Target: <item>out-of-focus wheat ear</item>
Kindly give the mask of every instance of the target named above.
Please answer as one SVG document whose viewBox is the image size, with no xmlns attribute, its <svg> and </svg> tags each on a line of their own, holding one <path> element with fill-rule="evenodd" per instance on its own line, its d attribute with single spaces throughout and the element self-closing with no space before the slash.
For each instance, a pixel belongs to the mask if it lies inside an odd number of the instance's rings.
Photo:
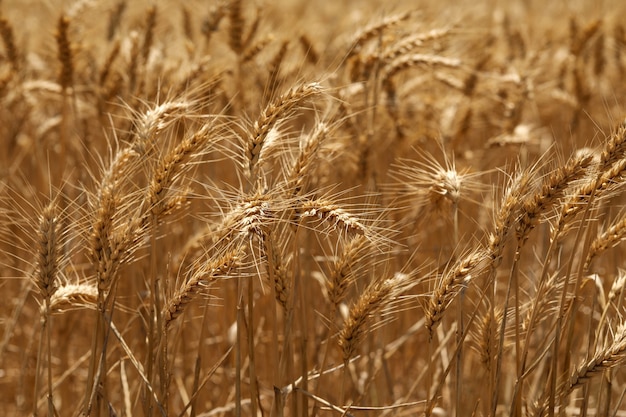
<svg viewBox="0 0 626 417">
<path fill-rule="evenodd" d="M 113 65 L 119 55 L 121 48 L 121 42 L 118 40 L 113 43 L 113 44 L 104 62 L 100 71 L 99 77 L 99 85 L 103 88 L 107 83 L 111 74 L 112 68 L 113 70 Z"/>
<path fill-rule="evenodd" d="M 444 38 L 451 34 L 452 29 L 448 27 L 442 28 L 433 29 L 427 32 L 421 33 L 406 37 L 393 45 L 383 52 L 382 57 L 382 62 L 389 63 L 402 56 L 407 55 L 416 49 L 422 46 L 427 42 Z"/>
<path fill-rule="evenodd" d="M 247 140 L 246 158 L 248 171 L 248 175 L 253 178 L 260 159 L 262 150 L 269 133 L 277 124 L 279 120 L 287 118 L 291 114 L 295 107 L 299 105 L 306 100 L 323 92 L 322 86 L 318 83 L 309 83 L 293 87 L 274 101 L 264 108 L 259 117 L 255 122 L 252 130 Z"/>
<path fill-rule="evenodd" d="M 607 62 L 605 54 L 605 36 L 603 32 L 599 35 L 594 43 L 593 64 L 593 72 L 595 76 L 600 77 L 604 70 Z"/>
<path fill-rule="evenodd" d="M 282 42 L 280 47 L 274 56 L 269 62 L 268 67 L 268 77 L 267 86 L 269 93 L 268 98 L 272 97 L 272 93 L 276 90 L 279 84 L 280 77 L 282 65 L 289 48 L 289 41 L 286 40 Z"/>
<path fill-rule="evenodd" d="M 450 58 L 437 55 L 423 54 L 413 54 L 402 56 L 394 60 L 383 68 L 381 76 L 381 82 L 385 85 L 390 82 L 395 75 L 404 70 L 418 66 L 435 67 L 457 68 L 461 66 L 462 60 L 455 58 Z"/>
<path fill-rule="evenodd" d="M 246 35 L 242 39 L 242 50 L 246 50 L 251 48 L 259 29 L 261 20 L 261 14 L 262 8 L 257 5 L 254 19 L 250 25 L 249 29 Z"/>
<path fill-rule="evenodd" d="M 166 303 L 163 314 L 164 318 L 164 324 L 166 328 L 178 317 L 183 313 L 185 307 L 196 298 L 203 294 L 206 290 L 215 280 L 232 274 L 236 269 L 241 261 L 242 253 L 242 249 L 236 248 L 228 251 L 219 257 L 215 257 L 208 262 L 204 262 L 192 271 L 190 279 L 180 287 Z"/>
<path fill-rule="evenodd" d="M 590 154 L 585 154 L 579 153 L 573 157 L 563 166 L 559 167 L 548 176 L 544 181 L 539 191 L 527 197 L 523 203 L 521 208 L 522 212 L 516 227 L 516 232 L 518 243 L 520 247 L 524 244 L 530 232 L 539 222 L 542 215 L 549 211 L 560 198 L 572 183 L 584 177 L 587 173 L 587 168 L 593 163 L 593 156 Z"/>
<path fill-rule="evenodd" d="M 619 74 L 623 74 L 624 70 L 624 63 L 622 62 L 623 52 L 626 47 L 626 31 L 621 23 L 617 23 L 613 31 L 614 45 L 613 51 L 614 50 L 613 58 Z"/>
<path fill-rule="evenodd" d="M 181 8 L 182 26 L 183 31 L 185 38 L 188 43 L 193 43 L 194 39 L 194 28 L 193 28 L 191 12 L 190 13 L 189 8 L 183 5 Z"/>
<path fill-rule="evenodd" d="M 127 0 L 119 0 L 111 11 L 109 17 L 107 28 L 107 39 L 109 42 L 113 40 L 115 36 L 118 31 L 125 11 L 127 7 Z"/>
<path fill-rule="evenodd" d="M 205 38 L 206 45 L 209 43 L 214 33 L 217 32 L 220 23 L 227 13 L 228 8 L 228 4 L 225 0 L 221 0 L 216 4 L 212 6 L 207 17 L 202 21 L 201 31 Z"/>
<path fill-rule="evenodd" d="M 74 62 L 74 54 L 69 36 L 69 29 L 70 21 L 68 17 L 64 15 L 61 15 L 57 23 L 56 37 L 57 47 L 57 54 L 59 62 L 61 66 L 58 78 L 59 84 L 64 91 L 68 88 L 73 86 L 75 69 Z"/>
<path fill-rule="evenodd" d="M 431 338 L 436 324 L 440 322 L 446 310 L 463 288 L 467 287 L 472 279 L 479 276 L 485 266 L 485 260 L 489 260 L 489 255 L 483 248 L 478 247 L 466 255 L 456 262 L 448 269 L 444 273 L 437 284 L 437 287 L 425 305 L 426 327 Z"/>
<path fill-rule="evenodd" d="M 231 48 L 235 53 L 240 54 L 243 49 L 243 36 L 245 21 L 242 12 L 242 0 L 231 0 L 228 5 L 228 14 L 230 22 L 228 42 Z"/>
<path fill-rule="evenodd" d="M 271 43 L 274 41 L 274 36 L 270 34 L 270 35 L 266 36 L 262 38 L 258 41 L 252 44 L 243 52 L 242 61 L 244 63 L 251 61 L 260 53 Z"/>
<path fill-rule="evenodd" d="M 357 33 L 352 40 L 350 48 L 348 52 L 348 58 L 358 54 L 366 43 L 370 40 L 377 38 L 383 31 L 400 23 L 409 19 L 414 13 L 413 11 L 407 11 L 395 15 L 389 16 L 381 20 L 380 22 L 369 25 Z"/>
<path fill-rule="evenodd" d="M 314 46 L 312 40 L 305 34 L 301 34 L 298 39 L 305 57 L 308 62 L 313 65 L 317 64 L 320 58 L 320 56 L 318 52 Z"/>
<path fill-rule="evenodd" d="M 350 308 L 348 317 L 343 327 L 339 333 L 338 343 L 342 350 L 344 363 L 347 363 L 357 352 L 364 337 L 371 329 L 370 324 L 375 315 L 379 314 L 386 308 L 390 306 L 396 297 L 406 290 L 409 285 L 408 279 L 408 275 L 402 274 L 398 274 L 393 277 L 374 281 L 364 289 L 358 298 Z"/>
<path fill-rule="evenodd" d="M 11 65 L 11 67 L 14 72 L 18 72 L 20 65 L 20 59 L 17 47 L 15 43 L 13 27 L 9 21 L 4 16 L 0 15 L 0 36 L 2 39 L 6 54 L 8 60 Z"/>
<path fill-rule="evenodd" d="M 603 23 L 601 19 L 594 19 L 581 30 L 577 28 L 576 20 L 571 20 L 571 32 L 570 34 L 571 38 L 570 51 L 573 56 L 580 57 L 584 49 L 593 37 L 601 28 Z"/>
<path fill-rule="evenodd" d="M 154 34 L 157 21 L 157 8 L 156 4 L 154 4 L 147 9 L 144 33 L 143 41 L 141 49 L 141 55 L 144 61 L 144 63 L 147 62 L 154 40 Z"/>
<path fill-rule="evenodd" d="M 60 241 L 59 226 L 59 221 L 57 211 L 56 202 L 52 201 L 43 210 L 40 217 L 39 226 L 37 235 L 38 239 L 37 246 L 37 267 L 34 281 L 38 288 L 43 299 L 49 304 L 50 299 L 58 289 L 58 279 L 60 271 L 60 262 L 62 241 Z"/>
<path fill-rule="evenodd" d="M 626 216 L 622 216 L 618 221 L 613 224 L 606 230 L 599 234 L 592 242 L 587 253 L 587 257 L 583 269 L 588 270 L 593 260 L 607 250 L 616 246 L 626 239 Z"/>
</svg>

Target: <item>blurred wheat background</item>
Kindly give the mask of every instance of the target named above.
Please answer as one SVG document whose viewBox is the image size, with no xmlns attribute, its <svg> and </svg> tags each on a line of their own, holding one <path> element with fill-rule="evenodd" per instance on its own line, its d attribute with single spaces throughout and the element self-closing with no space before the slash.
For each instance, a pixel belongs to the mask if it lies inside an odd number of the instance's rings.
<svg viewBox="0 0 626 417">
<path fill-rule="evenodd" d="M 625 254 L 626 111 L 626 4 L 621 1 L 326 1 L 194 0 L 0 1 L 0 291 L 0 414 L 8 416 L 546 416 L 624 416 L 626 387 Z"/>
</svg>

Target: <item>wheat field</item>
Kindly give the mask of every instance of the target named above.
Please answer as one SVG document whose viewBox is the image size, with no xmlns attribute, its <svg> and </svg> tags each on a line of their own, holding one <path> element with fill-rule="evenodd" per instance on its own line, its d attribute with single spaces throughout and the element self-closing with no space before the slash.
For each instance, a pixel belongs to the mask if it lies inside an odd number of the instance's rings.
<svg viewBox="0 0 626 417">
<path fill-rule="evenodd" d="M 256 416 L 626 416 L 626 262 L 626 189 L 626 4 L 619 0 L 399 1 L 121 0 L 1 0 L 0 5 L 0 311 L 0 414 L 4 416 Z"/>
</svg>

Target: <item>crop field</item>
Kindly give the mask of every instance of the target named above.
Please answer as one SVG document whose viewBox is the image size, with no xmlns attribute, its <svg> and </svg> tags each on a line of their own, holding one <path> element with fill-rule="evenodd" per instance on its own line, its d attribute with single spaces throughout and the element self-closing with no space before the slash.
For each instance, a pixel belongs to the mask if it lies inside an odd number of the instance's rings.
<svg viewBox="0 0 626 417">
<path fill-rule="evenodd" d="M 435 417 L 626 416 L 626 21 L 626 3 L 619 0 L 341 1 L 188 0 L 0 0 L 0 416 L 198 417 L 419 416 Z"/>
</svg>

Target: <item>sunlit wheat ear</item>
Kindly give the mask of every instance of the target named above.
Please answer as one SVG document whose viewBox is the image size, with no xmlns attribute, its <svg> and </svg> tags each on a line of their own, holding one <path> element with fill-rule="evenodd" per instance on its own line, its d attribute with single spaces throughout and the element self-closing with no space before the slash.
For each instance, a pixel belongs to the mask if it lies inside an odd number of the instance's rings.
<svg viewBox="0 0 626 417">
<path fill-rule="evenodd" d="M 78 309 L 90 309 L 95 310 L 97 306 L 98 291 L 96 286 L 91 284 L 63 284 L 65 285 L 60 285 L 50 299 L 50 307 L 51 313 L 64 313 L 62 312 Z"/>
<path fill-rule="evenodd" d="M 286 119 L 293 115 L 293 111 L 306 100 L 316 95 L 323 93 L 324 89 L 319 83 L 310 83 L 294 86 L 275 100 L 262 110 L 261 114 L 254 124 L 246 140 L 245 148 L 246 152 L 245 162 L 247 173 L 253 179 L 255 171 L 260 162 L 262 155 L 263 148 L 270 133 L 276 126 L 279 121 Z"/>
<path fill-rule="evenodd" d="M 544 181 L 539 191 L 528 196 L 522 204 L 522 213 L 516 228 L 517 237 L 519 245 L 523 245 L 530 232 L 539 222 L 542 215 L 551 209 L 564 194 L 568 188 L 573 182 L 583 178 L 587 174 L 587 170 L 592 163 L 593 159 L 592 155 L 577 154 L 563 166 L 559 167 L 551 173 Z"/>
<path fill-rule="evenodd" d="M 289 171 L 286 181 L 287 185 L 286 187 L 287 191 L 290 195 L 297 196 L 301 195 L 311 176 L 311 172 L 319 157 L 319 151 L 325 138 L 329 132 L 329 128 L 326 123 L 319 122 L 311 133 L 302 139 L 298 155 L 294 160 Z"/>
<path fill-rule="evenodd" d="M 490 308 L 488 307 L 482 309 L 475 322 L 477 324 L 469 329 L 469 335 L 471 342 L 470 346 L 476 350 L 479 355 L 481 365 L 487 370 L 491 370 L 492 361 L 498 353 L 498 339 L 491 336 L 492 320 L 496 321 L 494 328 L 500 328 L 504 313 L 500 307 L 496 307 L 493 316 L 491 315 Z"/>
<path fill-rule="evenodd" d="M 330 271 L 330 275 L 326 280 L 326 287 L 328 299 L 333 305 L 338 306 L 345 298 L 349 288 L 359 275 L 357 273 L 359 268 L 363 263 L 364 259 L 369 248 L 369 242 L 363 235 L 358 235 L 350 240 L 345 246 L 342 251 L 333 263 Z"/>
<path fill-rule="evenodd" d="M 519 169 L 514 176 L 510 177 L 500 203 L 494 214 L 494 223 L 493 230 L 488 233 L 487 253 L 492 263 L 494 269 L 500 265 L 504 248 L 510 231 L 518 217 L 521 204 L 529 189 L 532 177 L 532 169 L 525 170 Z"/>
<path fill-rule="evenodd" d="M 262 242 L 261 249 L 263 256 L 266 260 L 268 269 L 268 275 L 271 281 L 270 284 L 274 286 L 274 293 L 276 301 L 286 310 L 288 307 L 289 299 L 292 292 L 292 283 L 290 277 L 290 269 L 293 255 L 287 255 L 282 243 L 278 241 L 273 232 L 267 231 L 261 236 Z"/>
<path fill-rule="evenodd" d="M 605 169 L 585 181 L 577 188 L 572 192 L 568 199 L 565 200 L 561 206 L 557 220 L 551 232 L 551 240 L 557 240 L 563 238 L 570 229 L 578 215 L 583 212 L 592 199 L 597 203 L 604 199 L 615 195 L 618 191 L 620 186 L 624 183 L 626 171 L 626 159 L 621 159 Z"/>
<path fill-rule="evenodd" d="M 184 172 L 190 170 L 190 165 L 193 161 L 209 151 L 211 147 L 215 147 L 217 141 L 220 135 L 218 130 L 214 121 L 208 121 L 195 132 L 188 133 L 182 141 L 169 152 L 161 158 L 152 176 L 145 199 L 147 206 L 147 211 L 151 211 L 152 215 L 157 216 L 168 213 L 177 203 L 177 197 L 176 193 L 172 193 L 171 187 L 178 181 Z"/>
<path fill-rule="evenodd" d="M 434 291 L 427 301 L 425 307 L 426 327 L 431 337 L 436 324 L 442 320 L 444 313 L 463 288 L 467 287 L 471 281 L 482 273 L 488 264 L 489 254 L 482 248 L 478 247 L 460 258 L 446 269 L 441 277 L 439 277 Z"/>
<path fill-rule="evenodd" d="M 615 247 L 626 239 L 626 216 L 622 215 L 618 220 L 611 225 L 605 230 L 600 232 L 596 238 L 592 242 L 588 251 L 586 260 L 585 261 L 585 270 L 588 270 L 593 260 L 609 249 Z"/>
<path fill-rule="evenodd" d="M 160 133 L 176 121 L 193 107 L 193 103 L 187 100 L 170 100 L 150 108 L 142 112 L 130 109 L 134 116 L 133 124 L 134 122 L 137 141 L 133 144 L 139 153 L 144 153 L 146 149 L 156 145 L 155 141 Z"/>
<path fill-rule="evenodd" d="M 342 231 L 365 235 L 369 234 L 369 229 L 363 224 L 359 218 L 341 208 L 337 205 L 328 200 L 308 200 L 303 202 L 298 209 L 300 213 L 300 218 L 304 219 L 311 218 L 326 222 L 333 228 L 341 232 Z"/>
<path fill-rule="evenodd" d="M 236 248 L 225 253 L 206 262 L 201 263 L 192 273 L 189 279 L 184 283 L 181 286 L 166 303 L 164 311 L 165 327 L 169 326 L 171 322 L 182 314 L 186 305 L 190 303 L 196 298 L 202 295 L 210 286 L 216 280 L 233 274 L 240 263 L 243 253 L 241 248 Z"/>
<path fill-rule="evenodd" d="M 60 270 L 62 241 L 57 207 L 55 200 L 44 208 L 40 216 L 39 227 L 37 235 L 38 239 L 37 267 L 34 281 L 47 305 L 58 288 L 58 282 Z"/>
<path fill-rule="evenodd" d="M 476 198 L 476 194 L 487 189 L 486 185 L 480 183 L 477 179 L 485 173 L 472 173 L 468 167 L 459 171 L 453 159 L 449 159 L 444 152 L 444 164 L 440 163 L 432 154 L 425 153 L 422 160 L 402 159 L 399 164 L 395 165 L 392 175 L 400 185 L 391 186 L 390 189 L 404 189 L 412 204 L 426 205 L 441 208 L 445 200 L 455 206 L 463 199 L 472 201 Z"/>
<path fill-rule="evenodd" d="M 393 308 L 394 301 L 405 291 L 412 286 L 409 275 L 405 274 L 397 274 L 392 277 L 374 281 L 364 289 L 355 302 L 351 305 L 348 317 L 344 325 L 339 334 L 339 338 L 338 343 L 342 350 L 344 363 L 349 361 L 357 352 L 362 342 L 364 337 L 372 328 L 372 321 L 375 316 L 383 312 L 387 308 Z"/>
<path fill-rule="evenodd" d="M 588 382 L 592 377 L 602 375 L 605 371 L 622 365 L 626 359 L 626 326 L 622 323 L 615 331 L 612 343 L 605 347 L 598 349 L 591 359 L 586 359 L 571 375 L 568 380 L 564 380 L 559 393 L 562 396 L 567 396 L 573 392 L 576 388 L 581 386 Z"/>
</svg>

